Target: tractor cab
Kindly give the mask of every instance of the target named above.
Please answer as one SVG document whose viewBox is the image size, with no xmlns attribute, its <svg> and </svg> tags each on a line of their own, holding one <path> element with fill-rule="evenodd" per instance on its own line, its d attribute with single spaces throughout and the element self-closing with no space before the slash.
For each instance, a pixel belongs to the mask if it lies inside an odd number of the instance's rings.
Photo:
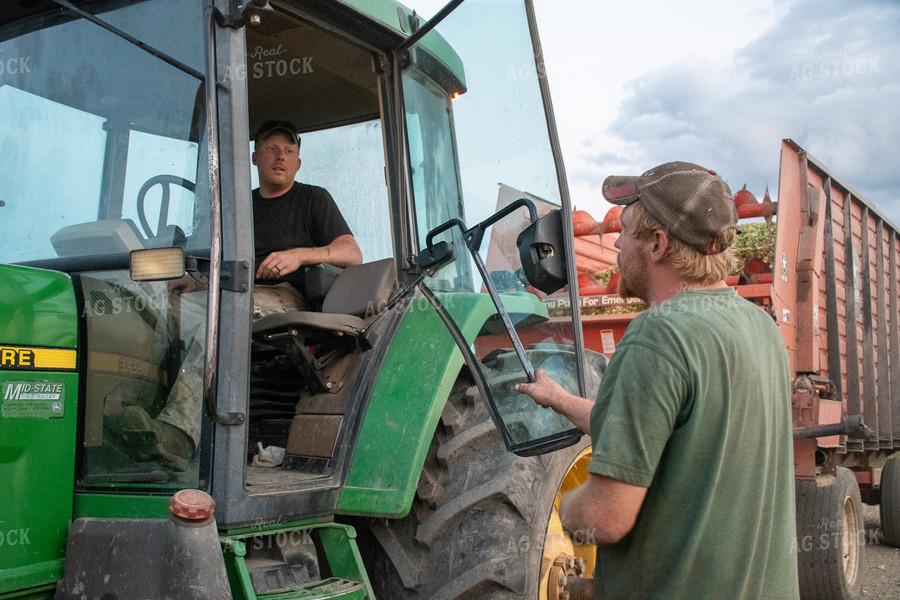
<svg viewBox="0 0 900 600">
<path fill-rule="evenodd" d="M 84 380 L 78 485 L 82 490 L 206 486 L 214 476 L 215 445 L 239 431 L 239 444 L 228 444 L 228 464 L 240 460 L 242 493 L 340 486 L 375 374 L 405 313 L 427 294 L 447 323 L 454 323 L 457 298 L 476 298 L 491 285 L 506 316 L 489 303 L 474 346 L 457 331 L 471 369 L 504 371 L 498 398 L 515 405 L 509 387 L 529 374 L 508 336 L 508 327 L 530 329 L 528 339 L 573 354 L 574 325 L 552 322 L 524 270 L 514 236 L 538 218 L 530 199 L 474 232 L 468 229 L 510 205 L 495 202 L 499 178 L 561 206 L 560 191 L 530 40 L 469 26 L 478 7 L 462 6 L 414 43 L 408 42 L 424 21 L 399 5 L 385 19 L 338 26 L 342 13 L 324 5 L 306 8 L 274 2 L 239 24 L 220 11 L 216 33 L 199 11 L 172 10 L 164 2 L 125 3 L 113 9 L 59 8 L 15 20 L 18 35 L 4 43 L 12 52 L 41 58 L 0 87 L 10 114 L 5 135 L 15 147 L 14 165 L 7 166 L 13 197 L 41 197 L 48 220 L 12 201 L 4 210 L 17 239 L 6 245 L 4 260 L 70 273 L 82 322 L 80 342 Z M 259 125 L 270 118 L 296 122 L 302 143 L 300 180 L 329 190 L 363 251 L 365 264 L 342 273 L 323 264 L 310 268 L 301 291 L 310 303 L 301 311 L 288 292 L 255 285 L 250 193 L 259 183 L 249 159 Z M 503 426 L 501 407 L 493 410 L 512 449 L 534 451 L 533 438 L 567 434 L 565 423 L 549 418 L 532 432 L 520 417 Z M 132 254 L 180 248 L 186 266 L 173 277 L 134 274 Z M 268 446 L 287 450 L 283 469 L 256 467 L 253 458 Z M 562 287 L 567 276 L 562 221 L 556 213 L 556 261 Z M 51 174 L 41 167 L 39 139 L 52 140 L 58 156 Z M 504 261 L 479 270 L 486 233 Z M 484 69 L 460 54 L 486 51 L 487 46 L 503 52 Z M 84 72 L 91 85 L 77 85 L 61 75 Z M 440 244 L 444 260 L 420 261 Z M 230 390 L 215 389 L 226 365 Z M 217 85 L 206 85 L 208 67 L 216 69 Z M 578 389 L 575 360 L 566 378 Z M 490 396 L 489 377 L 475 377 Z M 208 293 L 212 274 L 221 293 Z"/>
</svg>

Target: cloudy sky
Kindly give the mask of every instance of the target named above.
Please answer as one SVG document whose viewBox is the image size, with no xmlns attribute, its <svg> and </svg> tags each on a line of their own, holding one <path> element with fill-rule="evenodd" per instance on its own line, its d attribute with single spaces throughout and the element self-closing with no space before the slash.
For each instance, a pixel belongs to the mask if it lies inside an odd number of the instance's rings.
<svg viewBox="0 0 900 600">
<path fill-rule="evenodd" d="M 776 200 L 781 139 L 791 138 L 872 203 L 895 224 L 900 224 L 900 2 L 893 0 L 739 0 L 727 3 L 716 0 L 652 1 L 534 0 L 545 60 L 573 204 L 601 218 L 607 209 L 599 194 L 602 181 L 609 174 L 635 174 L 667 160 L 689 160 L 720 172 L 735 191 L 745 184 L 760 198 L 767 184 Z"/>
</svg>

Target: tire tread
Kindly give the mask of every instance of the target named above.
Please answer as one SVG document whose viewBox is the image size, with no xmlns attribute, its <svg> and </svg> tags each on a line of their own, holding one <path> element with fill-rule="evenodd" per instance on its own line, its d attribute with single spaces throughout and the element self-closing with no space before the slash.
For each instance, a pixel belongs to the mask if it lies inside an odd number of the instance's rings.
<svg viewBox="0 0 900 600">
<path fill-rule="evenodd" d="M 888 459 L 882 471 L 881 484 L 881 503 L 880 507 L 881 525 L 885 543 L 890 546 L 900 548 L 900 455 L 896 455 Z"/>
</svg>

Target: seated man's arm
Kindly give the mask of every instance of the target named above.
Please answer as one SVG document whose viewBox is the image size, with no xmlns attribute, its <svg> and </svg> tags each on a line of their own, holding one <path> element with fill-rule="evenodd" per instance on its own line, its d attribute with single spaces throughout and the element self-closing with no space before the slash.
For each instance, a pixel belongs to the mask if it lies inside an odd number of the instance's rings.
<svg viewBox="0 0 900 600">
<path fill-rule="evenodd" d="M 630 532 L 634 525 L 647 492 L 647 488 L 636 486 L 608 477 L 591 473 L 588 481 L 563 497 L 560 502 L 560 517 L 564 529 L 576 540 L 583 540 L 583 543 L 612 544 L 619 541 Z"/>
<path fill-rule="evenodd" d="M 346 234 L 336 238 L 332 243 L 325 247 L 327 256 L 325 260 L 318 261 L 340 267 L 346 267 L 361 264 L 363 259 L 361 251 L 353 235 Z"/>
<path fill-rule="evenodd" d="M 256 274 L 256 279 L 275 279 L 286 276 L 304 266 L 321 263 L 333 265 L 339 267 L 346 267 L 362 263 L 362 254 L 353 235 L 345 234 L 339 236 L 326 246 L 307 248 L 295 248 L 287 250 L 273 252 L 266 257 L 260 265 Z"/>
</svg>

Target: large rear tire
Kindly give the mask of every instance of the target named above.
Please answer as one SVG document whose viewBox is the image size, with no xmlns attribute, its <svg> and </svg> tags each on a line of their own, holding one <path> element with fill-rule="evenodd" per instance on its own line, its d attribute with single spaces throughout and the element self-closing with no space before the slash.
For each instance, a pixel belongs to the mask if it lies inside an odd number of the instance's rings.
<svg viewBox="0 0 900 600">
<path fill-rule="evenodd" d="M 801 597 L 807 600 L 855 600 L 861 597 L 863 575 L 865 571 L 864 556 L 865 544 L 862 504 L 858 484 L 851 470 L 838 467 L 835 484 L 818 488 L 815 481 L 796 481 L 797 555 Z"/>
<path fill-rule="evenodd" d="M 885 543 L 894 547 L 900 547 L 900 455 L 888 459 L 882 471 L 881 482 L 881 503 L 880 507 L 881 525 Z"/>
<path fill-rule="evenodd" d="M 573 568 L 571 540 L 559 539 L 555 505 L 562 481 L 570 474 L 566 487 L 577 485 L 572 475 L 575 463 L 582 470 L 590 456 L 588 437 L 572 447 L 543 456 L 522 458 L 507 451 L 474 387 L 459 381 L 442 415 L 427 456 L 410 513 L 405 519 L 372 519 L 361 523 L 361 549 L 377 598 L 389 600 L 414 599 L 452 599 L 497 600 L 546 598 L 546 582 L 555 558 L 568 554 L 570 576 Z M 542 557 L 546 538 L 552 556 Z M 593 554 L 593 548 L 581 547 L 581 551 Z M 553 575 L 560 578 L 558 565 Z"/>
</svg>

